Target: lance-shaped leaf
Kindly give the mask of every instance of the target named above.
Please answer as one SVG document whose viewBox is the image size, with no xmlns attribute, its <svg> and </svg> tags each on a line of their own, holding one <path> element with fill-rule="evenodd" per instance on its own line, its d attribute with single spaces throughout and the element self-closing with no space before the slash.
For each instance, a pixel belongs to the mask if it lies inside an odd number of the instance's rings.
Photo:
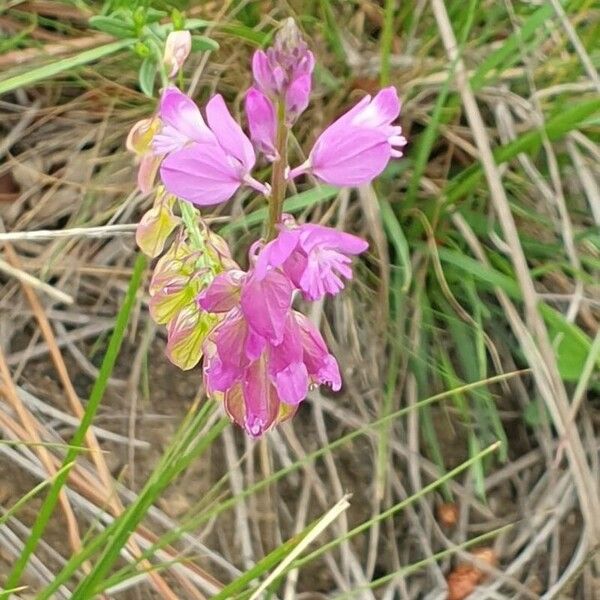
<svg viewBox="0 0 600 600">
<path fill-rule="evenodd" d="M 183 370 L 188 370 L 197 365 L 202 356 L 202 346 L 207 336 L 219 320 L 216 316 L 199 310 L 194 303 L 184 308 L 169 324 L 167 328 L 168 340 L 166 351 L 167 356 L 171 362 Z"/>
<path fill-rule="evenodd" d="M 157 195 L 157 200 L 153 208 L 144 214 L 136 230 L 136 241 L 141 250 L 150 257 L 154 258 L 163 252 L 164 246 L 169 236 L 177 226 L 181 223 L 181 219 L 174 214 L 172 209 L 175 199 L 171 196 L 165 196 L 163 191 L 159 191 Z"/>
</svg>

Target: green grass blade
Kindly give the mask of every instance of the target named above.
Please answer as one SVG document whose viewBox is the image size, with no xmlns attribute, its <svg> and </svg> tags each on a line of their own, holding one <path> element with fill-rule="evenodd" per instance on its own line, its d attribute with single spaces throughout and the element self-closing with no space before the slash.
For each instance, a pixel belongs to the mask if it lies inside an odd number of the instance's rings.
<svg viewBox="0 0 600 600">
<path fill-rule="evenodd" d="M 103 397 L 109 379 L 112 373 L 123 340 L 130 315 L 134 306 L 137 291 L 141 283 L 146 264 L 146 258 L 140 253 L 136 258 L 132 274 L 124 301 L 117 315 L 113 332 L 97 378 L 95 382 L 82 420 L 71 441 L 70 447 L 65 457 L 60 473 L 55 479 L 39 511 L 30 535 L 27 539 L 21 554 L 15 563 L 4 587 L 12 588 L 17 586 L 31 555 L 34 551 L 54 510 L 61 490 L 67 480 L 71 468 L 64 468 L 75 461 L 79 453 L 77 447 L 83 445 L 86 433 L 91 424 Z"/>
<path fill-rule="evenodd" d="M 42 66 L 29 70 L 24 73 L 0 81 L 0 95 L 19 88 L 28 86 L 56 75 L 67 70 L 90 63 L 104 57 L 130 46 L 135 42 L 132 40 L 120 40 L 81 52 L 71 57 L 56 61 L 50 64 Z"/>
<path fill-rule="evenodd" d="M 10 517 L 16 513 L 26 504 L 41 491 L 49 485 L 66 470 L 68 471 L 73 465 L 73 463 L 67 463 L 60 468 L 52 477 L 41 482 L 20 498 L 0 517 L 0 526 L 7 522 Z"/>
<path fill-rule="evenodd" d="M 343 542 L 352 538 L 368 529 L 376 522 L 383 521 L 439 487 L 444 483 L 452 479 L 485 457 L 498 450 L 501 444 L 500 442 L 496 442 L 478 453 L 431 483 L 426 485 L 415 494 L 406 498 L 370 519 L 355 527 L 343 535 L 322 546 L 318 549 L 293 563 L 290 568 L 299 568 L 325 553 Z"/>
<path fill-rule="evenodd" d="M 113 522 L 106 546 L 92 570 L 81 582 L 72 595 L 72 600 L 86 600 L 94 597 L 102 591 L 106 585 L 106 576 L 110 569 L 119 558 L 122 549 L 127 543 L 132 533 L 145 516 L 148 510 L 159 496 L 181 471 L 187 467 L 191 461 L 197 459 L 214 441 L 228 424 L 228 420 L 222 419 L 203 436 L 197 435 L 200 423 L 192 422 L 187 433 L 192 435 L 183 436 L 177 448 L 172 457 L 174 464 L 168 464 L 154 473 L 135 502 L 117 519 Z M 197 436 L 195 444 L 192 440 L 193 436 Z M 202 414 L 203 419 L 209 416 Z"/>
<path fill-rule="evenodd" d="M 394 9 L 396 4 L 395 0 L 385 0 L 384 13 L 384 23 L 381 35 L 381 56 L 380 85 L 383 87 L 389 85 L 390 77 L 390 60 L 394 29 Z"/>
<path fill-rule="evenodd" d="M 587 120 L 600 112 L 600 98 L 594 98 L 573 105 L 549 118 L 545 124 L 545 134 L 551 142 L 561 138 L 568 132 L 578 128 Z M 496 164 L 500 164 L 512 159 L 522 152 L 533 154 L 541 145 L 544 133 L 540 130 L 535 130 L 522 135 L 513 141 L 495 150 L 494 155 Z M 452 180 L 446 188 L 446 199 L 447 203 L 453 203 L 466 196 L 474 190 L 483 177 L 483 171 L 480 164 L 474 164 Z"/>
<path fill-rule="evenodd" d="M 310 463 L 357 438 L 379 429 L 386 423 L 405 415 L 414 410 L 419 410 L 423 407 L 464 392 L 505 380 L 524 372 L 520 371 L 491 377 L 485 381 L 462 385 L 458 388 L 439 393 L 418 402 L 413 406 L 405 407 L 354 430 L 340 437 L 326 445 L 306 455 L 301 459 L 290 465 L 279 470 L 260 481 L 248 487 L 238 494 L 227 499 L 222 500 L 215 506 L 204 512 L 191 518 L 179 527 L 166 533 L 148 549 L 144 551 L 139 559 L 151 557 L 158 549 L 165 547 L 177 540 L 184 531 L 191 531 L 235 506 L 237 502 L 254 494 Z M 443 485 L 447 480 L 446 475 L 439 485 Z M 125 568 L 131 569 L 133 564 Z M 61 578 L 59 583 L 65 582 Z M 45 600 L 50 596 L 44 596 Z M 41 596 L 36 600 L 42 600 Z"/>
</svg>

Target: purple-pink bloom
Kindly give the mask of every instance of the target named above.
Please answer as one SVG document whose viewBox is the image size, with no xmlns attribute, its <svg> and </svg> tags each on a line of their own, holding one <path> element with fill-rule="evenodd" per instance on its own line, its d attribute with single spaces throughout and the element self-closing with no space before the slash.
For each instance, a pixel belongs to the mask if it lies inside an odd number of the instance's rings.
<svg viewBox="0 0 600 600">
<path fill-rule="evenodd" d="M 248 125 L 252 142 L 257 151 L 262 152 L 269 160 L 273 160 L 277 157 L 276 144 L 276 117 L 274 107 L 270 99 L 257 89 L 253 87 L 248 90 L 245 100 L 245 110 L 248 120 Z"/>
<path fill-rule="evenodd" d="M 216 276 L 210 286 L 199 295 L 198 304 L 201 308 L 209 312 L 220 313 L 227 312 L 239 306 L 244 321 L 250 327 L 253 338 L 258 337 L 276 345 L 280 344 L 283 338 L 286 319 L 292 303 L 293 285 L 282 271 L 273 269 L 259 279 L 252 270 L 248 274 L 238 271 L 227 271 Z M 253 340 L 260 345 L 261 341 Z"/>
<path fill-rule="evenodd" d="M 293 20 L 289 18 L 276 35 L 273 46 L 265 51 L 261 50 L 256 51 L 252 60 L 252 69 L 256 88 L 260 91 L 271 101 L 273 106 L 280 101 L 284 103 L 287 124 L 292 125 L 308 105 L 311 89 L 311 78 L 315 63 L 314 56 L 309 50 Z"/>
<path fill-rule="evenodd" d="M 154 152 L 167 155 L 160 168 L 161 179 L 168 192 L 198 205 L 211 205 L 228 200 L 242 184 L 246 184 L 263 193 L 267 193 L 268 189 L 249 175 L 255 163 L 255 154 L 251 143 L 229 112 L 221 95 L 215 95 L 206 105 L 206 124 L 196 104 L 188 97 L 176 88 L 172 87 L 165 90 L 161 99 L 159 115 L 163 126 L 153 141 Z"/>
<path fill-rule="evenodd" d="M 400 103 L 395 87 L 389 87 L 382 90 L 373 98 L 366 96 L 358 104 L 328 127 L 318 138 L 306 162 L 290 172 L 289 178 L 292 179 L 304 173 L 310 172 L 320 179 L 333 185 L 344 186 L 358 186 L 369 182 L 381 173 L 391 158 L 403 156 L 401 149 L 406 143 L 401 127 L 392 125 L 400 112 Z"/>
<path fill-rule="evenodd" d="M 363 253 L 368 247 L 368 243 L 359 237 L 331 228 L 314 224 L 297 225 L 292 217 L 285 215 L 282 223 L 279 227 L 279 235 L 260 251 L 256 260 L 255 271 L 257 278 L 267 277 L 271 270 L 280 268 L 289 278 L 296 288 L 300 289 L 305 299 L 315 301 L 327 294 L 334 295 L 340 292 L 344 287 L 343 279 L 352 279 L 351 256 Z"/>
<path fill-rule="evenodd" d="M 300 402 L 305 399 L 311 385 L 327 384 L 337 391 L 342 385 L 337 361 L 329 352 L 321 334 L 307 318 L 291 309 L 292 284 L 280 269 L 271 269 L 261 278 L 256 278 L 256 272 L 227 271 L 218 275 L 198 297 L 198 306 L 209 312 L 225 314 L 222 321 L 210 334 L 205 344 L 204 381 L 209 394 L 222 393 L 227 413 L 254 438 L 260 436 L 275 423 L 291 416 Z"/>
</svg>

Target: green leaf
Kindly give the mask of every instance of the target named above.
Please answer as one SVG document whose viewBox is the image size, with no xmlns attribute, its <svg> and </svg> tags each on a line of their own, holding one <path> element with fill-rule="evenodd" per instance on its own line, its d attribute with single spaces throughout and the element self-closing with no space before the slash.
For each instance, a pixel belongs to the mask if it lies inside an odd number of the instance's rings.
<svg viewBox="0 0 600 600">
<path fill-rule="evenodd" d="M 519 286 L 512 278 L 488 266 L 482 264 L 478 261 L 457 251 L 451 250 L 440 246 L 438 253 L 440 260 L 444 263 L 451 264 L 472 275 L 475 279 L 492 287 L 496 286 L 499 287 L 512 297 L 517 299 L 521 297 Z"/>
<path fill-rule="evenodd" d="M 561 313 L 547 305 L 540 305 L 540 309 L 548 328 L 549 333 L 554 345 L 560 375 L 564 380 L 575 382 L 579 380 L 591 348 L 591 339 L 577 326 L 568 322 Z"/>
<path fill-rule="evenodd" d="M 388 237 L 396 252 L 397 258 L 403 271 L 403 282 L 401 290 L 403 292 L 408 291 L 412 278 L 412 268 L 408 243 L 406 237 L 398 220 L 387 200 L 381 200 L 380 204 L 381 210 L 382 221 Z"/>
<path fill-rule="evenodd" d="M 152 98 L 154 94 L 154 82 L 158 70 L 158 66 L 153 56 L 149 56 L 142 61 L 139 72 L 139 82 L 140 88 L 145 95 Z"/>
<path fill-rule="evenodd" d="M 192 51 L 196 52 L 209 51 L 214 51 L 219 49 L 219 45 L 217 42 L 206 36 L 198 35 L 192 35 Z"/>
<path fill-rule="evenodd" d="M 145 23 L 148 24 L 157 22 L 169 15 L 166 11 L 156 9 L 152 7 L 149 7 L 144 10 Z"/>
<path fill-rule="evenodd" d="M 191 30 L 195 29 L 199 29 L 208 27 L 212 22 L 202 19 L 196 18 L 185 19 L 185 25 L 181 28 L 184 29 Z"/>
<path fill-rule="evenodd" d="M 127 24 L 124 18 L 98 15 L 90 18 L 88 24 L 93 28 L 118 38 L 126 39 L 127 38 L 135 38 L 135 32 L 133 26 Z"/>
<path fill-rule="evenodd" d="M 263 32 L 256 31 L 240 23 L 227 23 L 225 24 L 218 24 L 217 26 L 219 30 L 231 36 L 236 37 L 255 46 L 262 47 L 270 37 L 269 35 Z"/>
<path fill-rule="evenodd" d="M 57 61 L 37 68 L 29 69 L 23 73 L 0 81 L 0 95 L 18 88 L 26 87 L 39 81 L 47 79 L 64 71 L 87 64 L 114 53 L 120 50 L 133 45 L 135 40 L 121 40 L 78 53 L 74 56 Z"/>
</svg>

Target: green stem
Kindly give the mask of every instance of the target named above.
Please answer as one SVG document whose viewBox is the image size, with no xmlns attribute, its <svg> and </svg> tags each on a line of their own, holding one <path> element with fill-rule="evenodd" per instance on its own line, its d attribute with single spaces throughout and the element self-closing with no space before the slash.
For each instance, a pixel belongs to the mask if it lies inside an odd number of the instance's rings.
<svg viewBox="0 0 600 600">
<path fill-rule="evenodd" d="M 266 237 L 267 241 L 273 239 L 277 234 L 276 226 L 281 220 L 282 211 L 286 188 L 285 171 L 287 163 L 287 152 L 288 130 L 285 120 L 285 106 L 283 100 L 279 100 L 277 106 L 277 123 L 276 146 L 278 157 L 273 163 L 271 184 L 272 190 L 269 202 L 269 216 Z"/>
<path fill-rule="evenodd" d="M 196 210 L 189 202 L 180 199 L 179 204 L 183 222 L 193 247 L 196 250 L 202 250 L 204 247 L 204 241 L 198 225 L 198 214 Z"/>
</svg>

